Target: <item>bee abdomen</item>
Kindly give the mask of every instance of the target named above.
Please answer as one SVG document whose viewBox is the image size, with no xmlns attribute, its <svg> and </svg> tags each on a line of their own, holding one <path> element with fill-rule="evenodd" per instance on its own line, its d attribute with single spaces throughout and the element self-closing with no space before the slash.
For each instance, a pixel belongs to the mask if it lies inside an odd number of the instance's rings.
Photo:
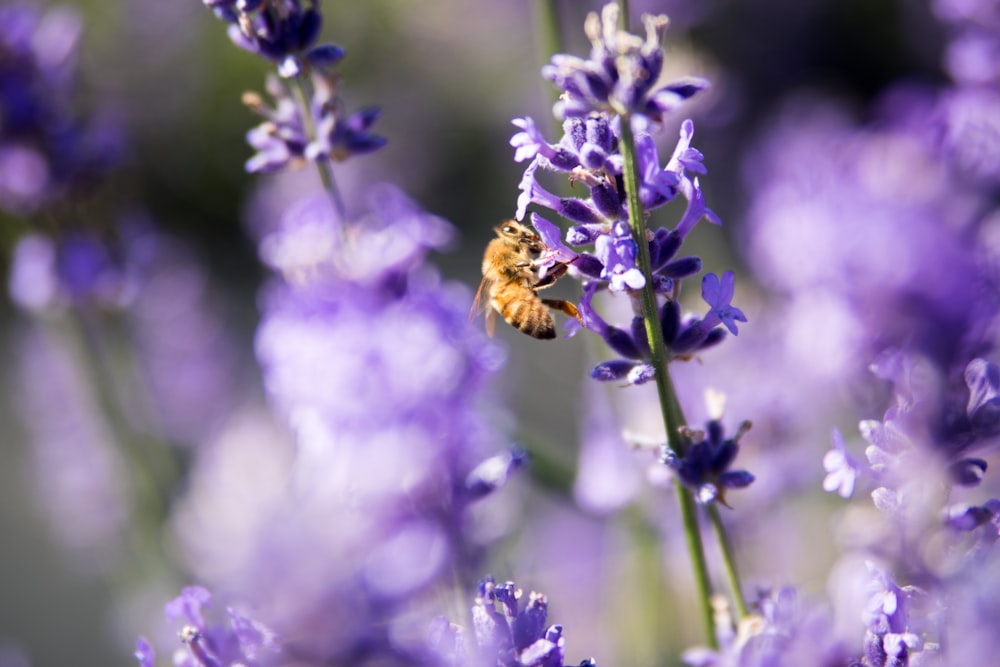
<svg viewBox="0 0 1000 667">
<path fill-rule="evenodd" d="M 532 294 L 532 299 L 523 299 L 508 301 L 502 309 L 501 314 L 508 323 L 524 333 L 539 339 L 551 339 L 556 337 L 555 324 L 551 315 L 543 304 Z"/>
</svg>

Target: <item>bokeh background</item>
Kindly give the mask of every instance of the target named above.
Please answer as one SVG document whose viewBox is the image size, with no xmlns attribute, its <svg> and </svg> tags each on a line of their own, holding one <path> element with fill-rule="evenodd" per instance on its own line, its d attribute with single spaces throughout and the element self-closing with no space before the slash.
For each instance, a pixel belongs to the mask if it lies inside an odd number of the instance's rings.
<svg viewBox="0 0 1000 667">
<path fill-rule="evenodd" d="M 961 331 L 968 322 L 933 310 L 952 297 L 932 256 L 938 252 L 962 266 L 964 244 L 999 242 L 998 219 L 975 214 L 997 203 L 997 113 L 984 131 L 984 161 L 954 165 L 941 161 L 942 92 L 970 82 L 956 77 L 954 45 L 968 23 L 955 3 L 920 0 L 676 0 L 632 2 L 632 12 L 668 13 L 667 76 L 694 74 L 712 79 L 712 89 L 688 108 L 709 173 L 701 179 L 709 204 L 725 222 L 721 229 L 703 223 L 689 242 L 710 271 L 736 270 L 737 299 L 750 320 L 737 338 L 676 371 L 688 417 L 704 417 L 700 392 L 709 385 L 730 394 L 729 424 L 750 418 L 756 425 L 745 440 L 746 466 L 758 474 L 758 483 L 732 500 L 734 536 L 749 583 L 795 583 L 822 595 L 843 546 L 836 537 L 845 509 L 818 489 L 832 426 L 840 427 L 857 450 L 857 420 L 880 416 L 890 392 L 866 371 L 877 350 L 935 328 Z M 244 90 L 263 90 L 265 65 L 230 44 L 221 25 L 198 1 L 96 0 L 63 2 L 82 16 L 80 108 L 107 113 L 124 132 L 124 164 L 91 195 L 86 214 L 99 218 L 109 210 L 135 210 L 173 239 L 185 269 L 165 281 L 195 280 L 187 298 L 214 319 L 209 338 L 219 352 L 203 360 L 225 378 L 211 385 L 219 420 L 264 401 L 252 348 L 258 297 L 267 275 L 256 255 L 256 235 L 277 215 L 273 193 L 314 187 L 312 173 L 249 177 L 241 167 L 250 154 L 243 135 L 257 120 L 239 102 Z M 388 180 L 460 230 L 454 248 L 433 258 L 445 276 L 476 289 L 482 252 L 496 222 L 513 214 L 522 167 L 511 161 L 512 117 L 548 118 L 553 91 L 537 74 L 549 55 L 536 0 L 368 0 L 362 3 L 326 0 L 324 36 L 344 47 L 344 96 L 352 108 L 373 104 L 384 110 L 376 129 L 390 141 L 383 151 L 346 163 L 336 174 L 352 210 L 363 208 L 365 185 Z M 494 556 L 497 575 L 549 594 L 553 619 L 567 626 L 572 656 L 651 664 L 658 648 L 641 629 L 643 609 L 631 604 L 651 565 L 642 545 L 656 525 L 669 535 L 675 512 L 671 496 L 645 483 L 648 456 L 625 450 L 609 453 L 602 441 L 620 443 L 622 424 L 639 442 L 658 438 L 651 393 L 584 382 L 602 349 L 585 335 L 549 344 L 499 328 L 509 358 L 494 387 L 497 408 L 513 438 L 535 449 L 540 463 L 530 478 L 516 481 L 506 512 L 513 535 Z M 32 423 L 49 419 L 36 406 L 64 401 L 45 364 L 27 364 L 42 333 L 6 298 L 0 307 L 0 665 L 130 665 L 134 634 L 161 590 L 128 596 L 129 585 L 67 546 L 44 474 L 61 467 L 65 485 L 80 464 L 55 452 L 39 462 Z M 584 54 L 583 17 L 600 2 L 565 0 L 556 3 L 567 52 Z M 688 594 L 686 557 L 678 542 L 666 545 L 666 576 L 680 600 Z M 3 218 L 3 274 L 9 271 L 15 239 L 29 228 L 8 215 Z M 679 647 L 698 632 L 693 620 L 680 613 L 664 641 Z M 185 306 L 149 325 L 184 337 Z M 679 116 L 660 138 L 665 151 L 674 143 Z M 907 283 L 916 285 L 909 301 L 889 294 Z M 680 212 L 668 207 L 655 220 L 667 226 Z M 598 629 L 608 616 L 619 619 L 616 634 Z M 986 75 L 982 84 L 996 96 L 996 80 Z M 574 488 L 563 484 L 580 463 Z M 595 606 L 591 585 L 606 592 Z M 572 285 L 554 289 L 571 299 Z M 926 231 L 944 225 L 940 240 Z"/>
</svg>

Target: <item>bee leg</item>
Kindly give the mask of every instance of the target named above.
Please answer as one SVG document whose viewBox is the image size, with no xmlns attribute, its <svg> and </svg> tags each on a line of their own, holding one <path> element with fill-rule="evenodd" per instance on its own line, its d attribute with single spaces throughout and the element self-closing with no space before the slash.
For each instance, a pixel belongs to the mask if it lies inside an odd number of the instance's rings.
<svg viewBox="0 0 1000 667">
<path fill-rule="evenodd" d="M 561 311 L 568 316 L 575 318 L 582 325 L 584 324 L 583 319 L 576 305 L 571 302 L 564 300 L 546 299 L 542 299 L 543 304 L 552 309 Z"/>
</svg>

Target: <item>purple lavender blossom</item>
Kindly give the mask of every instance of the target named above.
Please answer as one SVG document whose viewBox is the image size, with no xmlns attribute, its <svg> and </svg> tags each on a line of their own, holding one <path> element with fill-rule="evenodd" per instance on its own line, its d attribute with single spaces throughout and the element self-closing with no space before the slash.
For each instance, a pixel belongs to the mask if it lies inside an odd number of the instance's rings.
<svg viewBox="0 0 1000 667">
<path fill-rule="evenodd" d="M 385 145 L 385 139 L 368 131 L 380 115 L 377 108 L 367 108 L 348 116 L 344 111 L 342 103 L 337 96 L 336 79 L 314 72 L 310 78 L 312 90 L 307 109 L 302 109 L 286 87 L 276 76 L 268 77 L 267 89 L 273 100 L 273 107 L 268 107 L 258 95 L 249 93 L 244 96 L 244 103 L 265 120 L 247 132 L 247 142 L 258 152 L 246 162 L 246 171 L 253 173 L 269 173 L 302 166 L 308 162 L 343 161 L 354 155 L 370 153 Z M 315 128 L 314 135 L 310 135 L 309 128 Z"/>
<path fill-rule="evenodd" d="M 371 214 L 344 229 L 328 197 L 320 196 L 292 209 L 261 245 L 261 255 L 281 273 L 262 298 L 263 315 L 255 343 L 269 400 L 294 433 L 295 451 L 271 454 L 285 463 L 266 475 L 276 477 L 265 500 L 252 500 L 252 518 L 244 517 L 235 538 L 216 542 L 207 527 L 231 522 L 213 502 L 217 484 L 200 485 L 178 527 L 189 564 L 199 577 L 214 587 L 238 591 L 270 625 L 294 640 L 285 649 L 305 661 L 407 663 L 424 655 L 425 645 L 409 641 L 416 618 L 404 612 L 439 584 L 471 578 L 485 546 L 468 530 L 471 509 L 503 484 L 524 459 L 518 454 L 497 454 L 503 447 L 477 406 L 486 379 L 503 357 L 481 332 L 467 326 L 469 292 L 442 281 L 424 261 L 429 249 L 444 247 L 454 234 L 446 222 L 422 211 L 398 191 L 386 185 L 371 192 Z M 199 464 L 199 475 L 214 479 L 227 476 L 208 457 Z"/>
<path fill-rule="evenodd" d="M 585 284 L 584 293 L 580 300 L 579 309 L 586 327 L 601 336 L 610 348 L 625 358 L 601 362 L 591 371 L 591 377 L 600 381 L 625 381 L 629 384 L 641 384 L 653 379 L 652 357 L 643 318 L 635 315 L 628 330 L 608 324 L 592 306 L 592 300 L 599 286 L 595 281 Z M 709 312 L 704 319 L 693 316 L 682 317 L 679 305 L 676 301 L 668 300 L 660 308 L 659 316 L 668 360 L 688 360 L 698 353 L 719 344 L 726 337 L 726 329 L 718 326 L 723 320 L 716 313 L 726 298 L 718 298 L 717 292 L 709 290 L 709 295 L 717 300 L 716 306 L 711 305 Z M 733 308 L 732 318 L 740 321 L 746 321 L 740 310 Z"/>
<path fill-rule="evenodd" d="M 165 612 L 168 622 L 184 622 L 177 635 L 184 647 L 174 654 L 174 664 L 184 667 L 226 667 L 251 664 L 261 666 L 279 663 L 283 648 L 283 642 L 280 636 L 267 626 L 247 616 L 231 607 L 227 608 L 228 625 L 206 622 L 203 608 L 211 605 L 212 594 L 200 585 L 183 588 L 180 595 L 165 605 Z M 140 637 L 136 645 L 135 655 L 141 667 L 155 667 L 155 649 L 145 637 Z"/>
<path fill-rule="evenodd" d="M 641 271 L 636 265 L 636 243 L 632 240 L 631 231 L 627 222 L 622 219 L 612 223 L 611 234 L 601 235 L 595 242 L 595 255 L 603 266 L 601 278 L 609 282 L 609 291 L 614 292 L 623 292 L 629 290 L 640 290 L 645 284 L 645 279 Z"/>
<path fill-rule="evenodd" d="M 750 428 L 750 421 L 741 423 L 735 435 L 725 439 L 720 408 L 713 410 L 717 415 L 707 423 L 704 432 L 685 428 L 683 435 L 689 442 L 682 455 L 666 445 L 661 448 L 660 461 L 673 470 L 681 484 L 691 488 L 700 504 L 708 504 L 716 501 L 728 506 L 726 499 L 726 490 L 747 487 L 754 481 L 754 476 L 746 470 L 730 470 L 739 452 L 739 440 Z"/>
<path fill-rule="evenodd" d="M 873 593 L 862 615 L 866 626 L 866 633 L 864 641 L 867 664 L 871 667 L 904 667 L 921 652 L 926 648 L 922 636 L 912 631 L 910 613 L 914 597 L 920 593 L 912 587 L 900 587 L 884 572 L 869 564 L 873 577 Z M 932 652 L 934 647 L 926 647 Z"/>
<path fill-rule="evenodd" d="M 543 77 L 551 81 L 565 93 L 554 109 L 555 115 L 560 118 L 584 116 L 593 111 L 607 111 L 624 116 L 648 119 L 659 122 L 663 116 L 679 107 L 682 102 L 707 86 L 707 82 L 702 79 L 691 77 L 655 89 L 663 64 L 662 37 L 668 23 L 665 16 L 644 15 L 643 22 L 646 32 L 645 39 L 620 31 L 618 26 L 619 10 L 617 4 L 606 4 L 600 14 L 589 13 L 585 25 L 585 31 L 592 44 L 590 59 L 583 59 L 575 56 L 559 54 L 542 71 Z"/>
<path fill-rule="evenodd" d="M 325 68 L 336 64 L 344 55 L 343 49 L 333 43 L 315 44 L 322 28 L 323 19 L 318 0 L 308 0 L 308 8 L 299 0 L 283 0 L 279 3 L 260 0 L 203 0 L 204 4 L 215 11 L 217 16 L 230 24 L 228 32 L 230 39 L 239 47 L 276 63 L 282 76 L 287 78 L 297 76 L 309 68 Z"/>
<path fill-rule="evenodd" d="M 903 87 L 889 91 L 881 101 L 878 125 L 857 127 L 837 104 L 826 100 L 798 100 L 789 104 L 774 122 L 774 128 L 746 163 L 746 180 L 753 197 L 745 237 L 748 259 L 765 285 L 783 294 L 792 303 L 814 302 L 821 295 L 830 310 L 851 316 L 855 326 L 842 329 L 837 346 L 845 351 L 844 358 L 871 359 L 889 346 L 926 358 L 949 386 L 953 399 L 961 390 L 961 373 L 971 359 L 990 355 L 995 340 L 997 303 L 991 259 L 984 237 L 992 208 L 988 194 L 974 187 L 953 168 L 940 149 L 940 126 L 930 121 L 936 100 L 924 92 Z M 939 425 L 941 440 L 968 440 L 959 405 L 949 405 Z M 937 280 L 923 279 L 941 265 L 953 267 Z M 841 364 L 854 381 L 858 364 Z"/>
<path fill-rule="evenodd" d="M 972 506 L 964 503 L 950 506 L 945 509 L 944 516 L 945 524 L 956 531 L 969 532 L 982 526 L 992 524 L 992 532 L 999 533 L 1000 521 L 1000 499 L 991 499 L 982 505 L 978 506 Z M 994 535 L 994 540 L 999 535 Z"/>
<path fill-rule="evenodd" d="M 55 239 L 40 233 L 28 234 L 19 239 L 15 247 L 8 287 L 13 302 L 30 311 L 59 311 L 70 307 L 106 309 L 120 309 L 124 304 L 132 285 L 119 257 L 115 255 L 108 240 L 93 233 L 76 232 L 65 234 Z"/>
<path fill-rule="evenodd" d="M 838 429 L 834 429 L 832 434 L 833 448 L 824 455 L 823 464 L 827 474 L 823 481 L 823 489 L 828 492 L 836 492 L 843 498 L 850 498 L 853 494 L 858 474 L 858 465 L 854 458 L 848 453 L 842 436 Z"/>
<path fill-rule="evenodd" d="M 532 592 L 522 604 L 523 593 L 513 582 L 497 583 L 491 576 L 478 582 L 478 593 L 471 611 L 471 623 L 474 642 L 469 639 L 461 626 L 449 623 L 444 617 L 437 619 L 431 629 L 429 644 L 442 663 L 451 667 L 473 664 L 492 665 L 499 667 L 564 667 L 566 641 L 560 625 L 547 624 L 547 601 L 544 595 Z M 583 660 L 580 667 L 592 667 L 596 664 L 591 660 Z"/>
<path fill-rule="evenodd" d="M 690 119 L 681 124 L 679 141 L 668 163 L 662 166 L 654 141 L 645 130 L 635 138 L 640 182 L 638 196 L 646 212 L 663 206 L 682 194 L 688 201 L 687 208 L 675 230 L 657 229 L 644 240 L 636 240 L 629 222 L 622 176 L 625 157 L 620 153 L 622 115 L 632 113 L 605 101 L 578 112 L 567 113 L 563 121 L 564 136 L 557 145 L 547 142 L 531 118 L 518 118 L 512 123 L 520 129 L 509 141 L 515 149 L 515 161 L 529 161 L 520 183 L 516 217 L 523 218 L 532 204 L 547 208 L 573 223 L 565 235 L 566 245 L 556 239 L 548 220 L 541 218 L 545 240 L 554 255 L 566 256 L 570 274 L 585 281 L 579 307 L 584 326 L 597 332 L 623 358 L 600 363 L 591 374 L 594 379 L 641 384 L 654 378 L 651 354 L 642 317 L 636 316 L 627 330 L 610 325 L 596 312 L 592 300 L 599 289 L 631 297 L 637 313 L 639 293 L 646 287 L 647 278 L 638 264 L 641 243 L 647 243 L 654 291 L 667 300 L 660 308 L 659 317 L 670 359 L 687 359 L 723 340 L 720 324 L 736 335 L 736 322 L 747 321 L 743 312 L 731 304 L 735 279 L 730 271 L 720 279 L 712 273 L 704 278 L 702 293 L 710 308 L 704 318 L 682 318 L 677 303 L 681 280 L 702 270 L 700 257 L 676 257 L 685 237 L 703 217 L 719 225 L 719 219 L 706 205 L 698 180 L 689 173 L 705 174 L 701 153 L 691 146 L 694 129 Z M 645 42 L 610 27 L 619 10 L 610 4 L 605 9 L 603 29 L 595 14 L 588 21 L 588 32 L 595 44 L 594 62 L 632 43 L 641 62 L 625 68 L 630 71 L 652 66 L 658 73 L 662 58 L 657 33 L 666 21 L 647 17 L 647 38 Z M 564 101 L 568 107 L 585 86 L 600 86 L 591 75 L 605 66 L 561 55 L 552 60 L 564 68 L 562 75 L 554 65 L 545 71 L 568 89 Z M 559 172 L 587 188 L 587 198 L 561 197 L 540 184 L 536 176 L 539 168 Z M 571 322 L 567 328 L 574 334 L 578 325 Z M 643 95 L 633 90 L 627 95 Z"/>
<path fill-rule="evenodd" d="M 33 215 L 44 207 L 92 187 L 117 163 L 120 153 L 119 138 L 106 121 L 84 118 L 74 106 L 76 97 L 76 52 L 82 25 L 77 14 L 69 8 L 54 8 L 42 14 L 34 5 L 17 2 L 0 7 L 0 208 L 16 215 Z"/>
</svg>

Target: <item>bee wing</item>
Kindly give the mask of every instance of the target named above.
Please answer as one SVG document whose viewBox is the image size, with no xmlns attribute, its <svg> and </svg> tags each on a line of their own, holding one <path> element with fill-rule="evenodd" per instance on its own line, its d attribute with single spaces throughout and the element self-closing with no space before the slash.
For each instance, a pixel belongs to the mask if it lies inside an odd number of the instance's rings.
<svg viewBox="0 0 1000 667">
<path fill-rule="evenodd" d="M 469 316 L 469 323 L 480 311 L 485 310 L 485 326 L 488 336 L 493 337 L 495 329 L 496 316 L 496 312 L 493 307 L 489 304 L 489 295 L 490 289 L 494 281 L 488 276 L 484 276 L 476 293 Z"/>
<path fill-rule="evenodd" d="M 485 325 L 487 334 L 492 338 L 494 334 L 496 322 L 496 312 L 489 302 L 491 289 L 494 283 L 498 265 L 500 264 L 500 258 L 496 255 L 494 255 L 490 264 L 483 270 L 483 277 L 476 292 L 469 317 L 470 322 L 480 311 L 485 310 Z"/>
</svg>

